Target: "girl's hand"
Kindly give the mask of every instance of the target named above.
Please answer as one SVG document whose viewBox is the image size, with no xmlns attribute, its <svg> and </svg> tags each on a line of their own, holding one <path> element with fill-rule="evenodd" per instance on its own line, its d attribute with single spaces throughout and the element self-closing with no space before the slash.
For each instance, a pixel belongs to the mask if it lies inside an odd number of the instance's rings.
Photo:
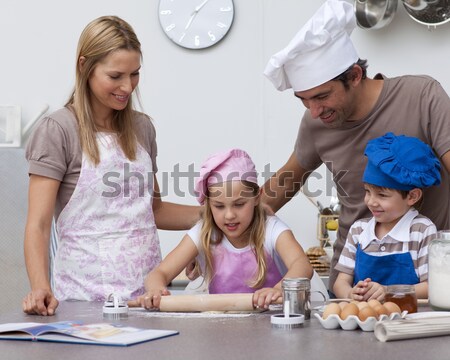
<svg viewBox="0 0 450 360">
<path fill-rule="evenodd" d="M 163 296 L 170 295 L 170 291 L 167 290 L 167 287 L 159 290 L 153 289 L 148 290 L 145 294 L 139 296 L 134 300 L 128 301 L 128 307 L 142 307 L 148 310 L 155 309 L 159 309 L 161 298 Z"/>
<path fill-rule="evenodd" d="M 255 308 L 261 308 L 268 309 L 270 304 L 275 301 L 279 298 L 283 296 L 282 295 L 281 291 L 275 288 L 264 288 L 259 290 L 258 290 L 254 293 L 253 298 L 253 304 Z"/>
</svg>

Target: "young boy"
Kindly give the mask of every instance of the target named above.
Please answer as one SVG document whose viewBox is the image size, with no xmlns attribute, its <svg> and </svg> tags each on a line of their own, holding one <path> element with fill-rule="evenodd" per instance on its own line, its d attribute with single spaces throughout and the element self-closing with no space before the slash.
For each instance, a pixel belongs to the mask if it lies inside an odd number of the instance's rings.
<svg viewBox="0 0 450 360">
<path fill-rule="evenodd" d="M 364 186 L 366 193 L 364 201 L 374 217 L 357 220 L 351 227 L 343 250 L 335 269 L 339 271 L 333 290 L 337 298 L 350 298 L 359 301 L 373 299 L 384 300 L 386 285 L 405 284 L 415 285 L 417 298 L 426 298 L 428 293 L 428 245 L 436 232 L 436 227 L 430 220 L 418 213 L 423 196 L 422 188 L 440 184 L 440 163 L 429 146 L 418 139 L 402 135 L 397 137 L 391 132 L 383 136 L 369 141 L 365 151 L 368 161 L 363 177 Z"/>
</svg>

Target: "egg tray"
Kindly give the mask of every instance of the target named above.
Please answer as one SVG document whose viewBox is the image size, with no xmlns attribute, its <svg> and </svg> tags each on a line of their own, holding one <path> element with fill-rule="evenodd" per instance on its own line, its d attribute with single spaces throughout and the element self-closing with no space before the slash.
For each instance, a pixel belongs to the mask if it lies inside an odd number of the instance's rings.
<svg viewBox="0 0 450 360">
<path fill-rule="evenodd" d="M 367 332 L 374 331 L 375 324 L 379 321 L 391 320 L 395 319 L 404 318 L 408 312 L 404 311 L 401 313 L 391 313 L 389 316 L 384 314 L 380 315 L 379 319 L 372 317 L 368 317 L 365 321 L 361 321 L 356 315 L 352 315 L 348 316 L 344 321 L 338 315 L 334 314 L 329 315 L 326 320 L 318 313 L 313 314 L 319 321 L 322 326 L 326 329 L 338 329 L 339 327 L 345 330 L 354 330 L 358 328 L 362 330 Z"/>
</svg>

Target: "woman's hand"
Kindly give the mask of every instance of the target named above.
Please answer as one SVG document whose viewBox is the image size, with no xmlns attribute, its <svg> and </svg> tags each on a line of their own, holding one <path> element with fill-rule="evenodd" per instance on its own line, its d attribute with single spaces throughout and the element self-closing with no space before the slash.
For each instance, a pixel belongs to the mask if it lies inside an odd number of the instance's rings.
<svg viewBox="0 0 450 360">
<path fill-rule="evenodd" d="M 50 315 L 54 315 L 55 311 L 59 304 L 58 300 L 54 296 L 50 289 L 38 289 L 30 291 L 23 299 L 22 304 L 23 311 L 28 314 L 42 315 L 45 316 Z"/>
<path fill-rule="evenodd" d="M 160 305 L 161 297 L 162 296 L 170 295 L 170 291 L 166 288 L 162 289 L 152 289 L 148 290 L 144 295 L 139 296 L 134 300 L 128 301 L 128 307 L 142 307 L 148 310 L 159 309 Z"/>
<path fill-rule="evenodd" d="M 275 301 L 279 298 L 283 296 L 282 295 L 281 291 L 275 288 L 264 288 L 259 290 L 258 290 L 254 293 L 253 298 L 253 304 L 255 308 L 261 308 L 268 309 L 270 304 Z"/>
</svg>

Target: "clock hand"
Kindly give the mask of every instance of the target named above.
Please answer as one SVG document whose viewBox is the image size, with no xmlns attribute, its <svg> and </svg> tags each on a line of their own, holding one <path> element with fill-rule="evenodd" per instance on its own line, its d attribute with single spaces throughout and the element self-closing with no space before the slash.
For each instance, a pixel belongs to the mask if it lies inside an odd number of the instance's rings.
<svg viewBox="0 0 450 360">
<path fill-rule="evenodd" d="M 187 24 L 186 25 L 185 30 L 187 30 L 191 25 L 197 14 L 206 4 L 209 0 L 204 0 L 202 3 L 195 8 L 193 13 L 192 13 L 190 18 L 189 19 Z"/>
<path fill-rule="evenodd" d="M 186 31 L 189 28 L 197 14 L 198 13 L 194 11 L 189 19 L 187 24 L 185 28 Z"/>
<path fill-rule="evenodd" d="M 199 12 L 206 4 L 209 0 L 204 0 L 202 3 L 195 8 L 195 12 Z"/>
</svg>

